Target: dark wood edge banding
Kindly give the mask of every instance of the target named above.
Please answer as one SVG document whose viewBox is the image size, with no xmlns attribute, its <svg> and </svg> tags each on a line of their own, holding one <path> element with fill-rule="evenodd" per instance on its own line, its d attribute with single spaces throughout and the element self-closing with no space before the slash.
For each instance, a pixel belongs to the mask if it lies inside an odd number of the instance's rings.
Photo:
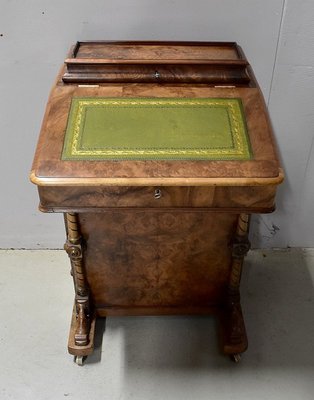
<svg viewBox="0 0 314 400">
<path fill-rule="evenodd" d="M 219 305 L 199 306 L 164 306 L 160 307 L 150 306 L 134 306 L 130 307 L 121 305 L 122 306 L 108 306 L 100 304 L 96 306 L 96 311 L 97 315 L 101 317 L 110 316 L 121 316 L 140 315 L 144 316 L 163 315 L 215 315 L 215 314 L 219 315 L 221 311 Z"/>
<path fill-rule="evenodd" d="M 219 208 L 207 207 L 209 208 L 203 207 L 160 207 L 156 208 L 150 207 L 103 207 L 99 208 L 93 207 L 46 207 L 39 204 L 39 211 L 47 213 L 64 213 L 68 212 L 83 213 L 103 213 L 108 212 L 112 213 L 117 212 L 141 211 L 160 212 L 194 212 L 211 212 L 215 213 L 219 212 L 228 213 L 233 213 L 237 214 L 245 212 L 248 213 L 271 213 L 275 210 L 275 206 L 266 208 L 264 207 L 252 207 L 230 208 L 223 207 Z"/>
</svg>

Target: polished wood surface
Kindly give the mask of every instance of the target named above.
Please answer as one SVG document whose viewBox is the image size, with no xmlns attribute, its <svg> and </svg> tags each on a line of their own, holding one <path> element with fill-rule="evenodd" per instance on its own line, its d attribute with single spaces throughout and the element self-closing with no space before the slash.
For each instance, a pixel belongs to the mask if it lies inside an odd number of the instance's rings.
<svg viewBox="0 0 314 400">
<path fill-rule="evenodd" d="M 119 211 L 99 214 L 79 213 L 81 231 L 86 243 L 85 258 L 86 275 L 90 286 L 93 287 L 93 301 L 97 309 L 104 308 L 108 305 L 127 308 L 132 307 L 194 306 L 211 305 L 223 302 L 224 293 L 227 288 L 232 248 L 230 244 L 235 232 L 238 216 L 234 214 L 218 213 L 194 213 L 168 212 L 154 213 L 150 211 Z"/>
<path fill-rule="evenodd" d="M 178 186 L 174 187 L 163 186 L 159 187 L 147 186 L 114 186 L 104 187 L 100 186 L 82 187 L 77 186 L 71 187 L 62 187 L 61 191 L 59 187 L 39 187 L 39 192 L 41 200 L 40 206 L 42 211 L 50 212 L 58 211 L 90 209 L 115 208 L 152 208 L 156 209 L 169 208 L 204 208 L 217 210 L 222 209 L 229 209 L 234 212 L 241 211 L 249 209 L 253 212 L 269 212 L 273 211 L 276 191 L 276 185 L 270 185 L 266 186 L 250 186 L 246 187 L 236 186 L 190 186 L 182 187 Z"/>
<path fill-rule="evenodd" d="M 94 179 L 101 179 L 105 185 L 107 179 L 142 179 L 142 186 L 147 178 L 151 183 L 153 178 L 157 186 L 166 179 L 172 179 L 172 185 L 183 185 L 187 178 L 190 186 L 211 184 L 211 180 L 215 178 L 215 184 L 219 186 L 219 177 L 224 181 L 229 178 L 228 182 L 231 187 L 236 181 L 245 179 L 245 185 L 258 185 L 259 178 L 269 179 L 269 183 L 278 183 L 282 180 L 280 167 L 272 137 L 272 133 L 266 111 L 264 102 L 258 89 L 250 88 L 223 88 L 191 87 L 187 86 L 173 87 L 153 85 L 106 86 L 82 88 L 75 85 L 66 86 L 61 84 L 56 86 L 51 94 L 44 119 L 33 166 L 32 180 L 37 184 L 49 185 L 49 180 L 54 185 L 66 186 L 67 182 L 79 185 L 87 179 L 92 183 Z M 116 162 L 112 161 L 95 162 L 91 161 L 61 161 L 64 135 L 72 97 L 118 97 L 122 96 L 135 97 L 144 97 L 152 96 L 157 97 L 202 97 L 241 98 L 243 103 L 253 155 L 253 159 L 248 161 L 123 161 Z"/>
<path fill-rule="evenodd" d="M 248 84 L 251 80 L 246 68 L 248 63 L 239 46 L 235 43 L 179 42 L 100 42 L 78 42 L 71 52 L 69 58 L 65 60 L 66 70 L 61 79 L 67 83 L 108 83 L 112 82 L 141 83 L 155 82 L 162 83 L 189 83 L 226 84 L 241 85 Z"/>
<path fill-rule="evenodd" d="M 116 315 L 137 315 L 216 314 L 221 322 L 222 352 L 232 356 L 236 362 L 248 345 L 240 299 L 240 282 L 244 257 L 249 249 L 248 232 L 251 213 L 274 211 L 276 190 L 283 177 L 264 100 L 253 73 L 240 47 L 234 43 L 168 42 L 79 42 L 72 50 L 58 76 L 49 98 L 30 177 L 38 187 L 41 210 L 45 212 L 64 212 L 67 237 L 65 247 L 70 259 L 75 292 L 75 299 L 68 346 L 70 353 L 81 358 L 93 352 L 95 323 L 95 318 Z M 63 161 L 61 156 L 72 97 L 132 97 L 241 98 L 253 157 L 248 161 Z M 214 76 L 222 82 L 216 84 L 211 80 Z M 207 84 L 202 84 L 202 79 L 207 79 Z"/>
<path fill-rule="evenodd" d="M 166 42 L 142 41 L 132 42 L 124 41 L 81 41 L 76 44 L 70 54 L 69 59 L 81 58 L 85 58 L 89 60 L 93 59 L 124 60 L 161 60 L 163 61 L 171 59 L 184 59 L 192 62 L 199 59 L 203 60 L 207 59 L 212 60 L 240 60 L 244 57 L 239 53 L 238 46 L 233 42 L 218 42 L 214 43 L 202 42 Z"/>
<path fill-rule="evenodd" d="M 91 321 L 94 314 L 91 302 L 90 291 L 86 275 L 86 272 L 83 257 L 83 247 L 84 245 L 77 214 L 72 212 L 72 213 L 65 213 L 65 223 L 67 235 L 67 240 L 64 246 L 64 248 L 68 254 L 71 264 L 71 274 L 73 278 L 75 293 L 75 304 L 76 320 L 74 332 L 74 343 L 78 346 L 89 346 L 90 337 Z"/>
<path fill-rule="evenodd" d="M 88 333 L 88 337 L 87 344 L 78 344 L 75 340 L 75 335 L 77 331 L 77 318 L 76 305 L 74 305 L 72 313 L 71 323 L 70 328 L 68 340 L 68 352 L 75 356 L 87 356 L 93 353 L 94 349 L 94 340 L 95 332 L 96 316 L 97 315 L 93 314 L 91 320 L 90 329 Z"/>
</svg>

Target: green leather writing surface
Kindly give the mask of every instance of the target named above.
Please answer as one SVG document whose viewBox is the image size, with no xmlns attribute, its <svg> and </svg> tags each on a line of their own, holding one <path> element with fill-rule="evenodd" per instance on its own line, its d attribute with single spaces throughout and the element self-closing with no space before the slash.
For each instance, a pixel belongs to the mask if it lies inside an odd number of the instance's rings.
<svg viewBox="0 0 314 400">
<path fill-rule="evenodd" d="M 250 145 L 240 99 L 219 98 L 73 98 L 67 126 L 62 156 L 62 160 L 247 160 L 251 158 Z"/>
</svg>

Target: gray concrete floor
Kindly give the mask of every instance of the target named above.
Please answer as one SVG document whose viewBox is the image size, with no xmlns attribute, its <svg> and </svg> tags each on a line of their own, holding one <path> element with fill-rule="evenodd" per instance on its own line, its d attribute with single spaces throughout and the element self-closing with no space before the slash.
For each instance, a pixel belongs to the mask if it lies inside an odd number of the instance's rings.
<svg viewBox="0 0 314 400">
<path fill-rule="evenodd" d="M 0 380 L 0 399 L 47 400 L 68 399 L 111 399 L 162 400 L 242 399 L 258 400 L 265 399 L 314 399 L 314 250 L 295 249 L 284 251 L 252 251 L 246 260 L 242 283 L 242 300 L 249 339 L 249 347 L 240 364 L 234 364 L 218 352 L 215 320 L 210 317 L 141 317 L 107 318 L 106 326 L 100 321 L 97 326 L 96 350 L 82 368 L 76 365 L 66 349 L 73 295 L 72 283 L 69 274 L 69 262 L 63 251 L 0 251 L 0 347 L 1 355 Z"/>
</svg>

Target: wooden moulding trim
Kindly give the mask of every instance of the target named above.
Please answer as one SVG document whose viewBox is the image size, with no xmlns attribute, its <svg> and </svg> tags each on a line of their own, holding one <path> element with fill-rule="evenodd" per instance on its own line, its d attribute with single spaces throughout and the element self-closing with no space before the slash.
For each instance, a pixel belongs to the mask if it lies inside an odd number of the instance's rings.
<svg viewBox="0 0 314 400">
<path fill-rule="evenodd" d="M 245 60 L 220 60 L 196 59 L 198 60 L 190 59 L 106 59 L 98 58 L 100 59 L 92 58 L 83 58 L 71 59 L 65 59 L 65 64 L 80 64 L 84 65 L 101 64 L 154 64 L 169 64 L 174 65 L 178 64 L 199 65 L 197 64 L 216 65 L 246 66 L 250 64 Z"/>
<path fill-rule="evenodd" d="M 226 41 L 180 41 L 176 40 L 172 41 L 158 40 L 84 40 L 80 41 L 77 41 L 73 47 L 78 50 L 81 45 L 99 44 L 100 45 L 145 45 L 154 46 L 154 45 L 158 46 L 162 45 L 171 46 L 194 46 L 217 47 L 217 46 L 224 47 L 238 47 L 237 42 L 231 41 L 230 42 Z"/>
<path fill-rule="evenodd" d="M 221 308 L 219 304 L 215 305 L 209 306 L 132 306 L 111 306 L 113 307 L 100 305 L 96 307 L 96 311 L 97 315 L 101 317 L 112 316 L 126 316 L 135 315 L 149 316 L 158 315 L 179 315 L 177 314 L 186 315 L 219 315 L 221 312 Z"/>
<path fill-rule="evenodd" d="M 83 177 L 79 178 L 51 177 L 40 177 L 36 176 L 35 171 L 31 171 L 30 176 L 31 182 L 39 186 L 120 186 L 247 186 L 274 185 L 279 185 L 285 177 L 281 168 L 279 170 L 278 176 L 274 177 L 253 177 L 245 178 L 237 177 L 233 178 L 229 177 L 205 178 L 176 178 L 172 177 L 144 178 L 95 178 Z"/>
<path fill-rule="evenodd" d="M 38 208 L 40 212 L 49 213 L 65 213 L 69 212 L 84 213 L 125 212 L 136 211 L 163 212 L 183 212 L 192 213 L 198 212 L 202 213 L 206 212 L 221 213 L 248 213 L 246 214 L 255 213 L 271 213 L 275 210 L 275 206 L 265 207 L 250 207 L 246 206 L 232 207 L 192 207 L 194 206 L 186 207 L 179 206 L 175 207 L 174 206 L 156 207 L 143 207 L 145 206 L 137 207 L 83 207 L 71 206 L 73 207 L 65 206 L 44 206 L 40 203 Z"/>
<path fill-rule="evenodd" d="M 237 42 L 228 42 L 210 41 L 212 42 L 204 41 L 160 41 L 156 40 L 148 41 L 141 41 L 119 40 L 92 40 L 90 41 L 77 41 L 76 44 L 71 47 L 69 54 L 69 58 L 76 58 L 77 55 L 81 47 L 90 45 L 113 46 L 153 46 L 160 46 L 193 47 L 216 47 L 231 48 L 235 50 L 237 54 L 240 59 L 246 59 L 244 54 Z"/>
</svg>

